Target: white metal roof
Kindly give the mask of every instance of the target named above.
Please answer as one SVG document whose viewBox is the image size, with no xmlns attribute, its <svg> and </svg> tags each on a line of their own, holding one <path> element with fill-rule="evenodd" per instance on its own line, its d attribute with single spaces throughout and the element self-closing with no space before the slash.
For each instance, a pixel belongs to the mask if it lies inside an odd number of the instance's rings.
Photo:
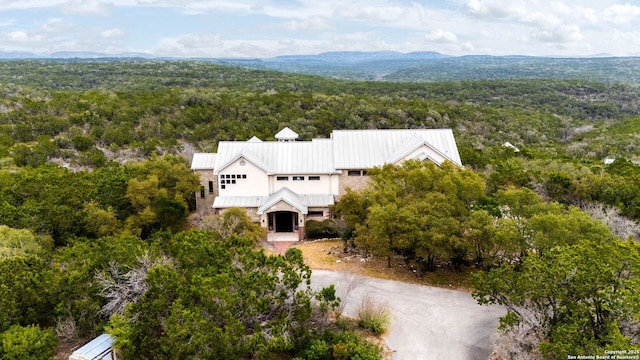
<svg viewBox="0 0 640 360">
<path fill-rule="evenodd" d="M 260 207 L 269 196 L 217 196 L 214 200 L 213 208 L 228 208 L 232 207 L 255 208 Z"/>
<path fill-rule="evenodd" d="M 295 132 L 287 127 L 285 127 L 277 133 L 274 137 L 278 140 L 294 140 L 298 138 L 300 136 Z"/>
<path fill-rule="evenodd" d="M 242 142 L 224 141 L 219 143 L 215 166 L 217 172 L 221 171 L 243 154 L 250 154 L 247 159 L 257 165 L 265 168 L 267 173 L 272 174 L 328 174 L 337 172 L 333 166 L 332 145 L 331 141 L 276 142 L 272 141 L 258 142 Z"/>
<path fill-rule="evenodd" d="M 314 139 L 310 141 L 223 141 L 218 144 L 218 154 L 194 154 L 192 169 L 214 169 L 218 173 L 242 156 L 259 167 L 269 174 L 332 174 L 344 169 L 365 169 L 389 163 L 394 163 L 422 145 L 429 147 L 446 159 L 458 165 L 462 165 L 455 140 L 451 129 L 390 129 L 386 130 L 334 130 L 329 139 Z"/>
<path fill-rule="evenodd" d="M 215 198 L 213 207 L 220 209 L 234 207 L 255 208 L 259 208 L 257 213 L 261 214 L 267 209 L 280 201 L 284 201 L 301 211 L 301 213 L 306 214 L 309 207 L 326 207 L 335 204 L 333 194 L 298 194 L 287 188 L 283 188 L 269 196 L 220 196 Z"/>
<path fill-rule="evenodd" d="M 364 169 L 382 165 L 387 162 L 390 156 L 398 151 L 409 142 L 416 142 L 413 138 L 417 137 L 440 153 L 449 160 L 457 164 L 462 165 L 455 140 L 451 129 L 388 129 L 384 130 L 336 130 L 332 131 L 334 165 L 336 169 Z"/>
<path fill-rule="evenodd" d="M 69 358 L 69 360 L 81 360 L 108 359 L 112 359 L 111 355 L 107 353 L 112 349 L 113 339 L 110 335 L 106 334 L 102 334 L 80 348 L 74 352 Z"/>
<path fill-rule="evenodd" d="M 203 170 L 214 169 L 216 154 L 214 153 L 194 153 L 191 165 L 191 170 Z"/>
<path fill-rule="evenodd" d="M 268 209 L 281 201 L 285 202 L 297 209 L 303 214 L 308 214 L 308 207 L 297 194 L 288 188 L 284 187 L 274 193 L 268 197 L 264 203 L 259 207 L 256 213 L 258 214 L 262 214 Z"/>
</svg>

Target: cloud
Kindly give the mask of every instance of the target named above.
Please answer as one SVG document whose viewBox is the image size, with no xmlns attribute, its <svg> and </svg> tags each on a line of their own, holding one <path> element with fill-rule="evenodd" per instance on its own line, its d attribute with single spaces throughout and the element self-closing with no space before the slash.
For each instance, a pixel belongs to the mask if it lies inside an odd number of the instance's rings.
<svg viewBox="0 0 640 360">
<path fill-rule="evenodd" d="M 122 30 L 115 28 L 111 29 L 106 29 L 101 31 L 100 34 L 101 37 L 107 39 L 116 39 L 125 37 L 126 35 Z"/>
<path fill-rule="evenodd" d="M 640 6 L 633 5 L 629 4 L 615 4 L 603 10 L 602 14 L 604 20 L 614 23 L 628 23 L 640 17 Z"/>
<path fill-rule="evenodd" d="M 368 22 L 385 23 L 395 22 L 401 20 L 408 15 L 409 8 L 394 6 L 351 6 L 343 5 L 336 9 L 336 14 L 341 17 L 349 19 Z"/>
<path fill-rule="evenodd" d="M 217 34 L 199 33 L 197 34 L 190 34 L 174 37 L 165 37 L 160 40 L 156 49 L 154 52 L 159 55 L 170 56 L 183 56 L 187 57 L 192 56 L 214 56 L 211 54 L 219 54 L 221 53 L 220 49 L 224 48 L 225 43 Z"/>
<path fill-rule="evenodd" d="M 316 31 L 321 30 L 330 30 L 335 28 L 328 19 L 318 17 L 308 19 L 300 20 L 292 20 L 281 23 L 273 26 L 277 28 L 289 31 L 314 30 Z"/>
<path fill-rule="evenodd" d="M 111 14 L 114 8 L 114 4 L 109 4 L 97 1 L 89 1 L 73 0 L 61 5 L 61 10 L 63 14 L 84 15 L 88 15 L 107 16 Z"/>
<path fill-rule="evenodd" d="M 584 37 L 581 32 L 580 27 L 576 25 L 562 25 L 557 27 L 548 29 L 540 29 L 534 32 L 532 35 L 533 38 L 540 41 L 550 43 L 569 43 L 581 41 Z"/>
<path fill-rule="evenodd" d="M 485 18 L 508 18 L 514 16 L 519 16 L 527 13 L 526 5 L 523 1 L 519 0 L 466 0 L 463 5 L 463 9 L 468 13 L 474 16 Z"/>
<path fill-rule="evenodd" d="M 452 32 L 440 29 L 436 29 L 438 30 L 434 30 L 429 33 L 425 35 L 425 38 L 430 41 L 440 43 L 454 43 L 458 41 L 457 36 L 453 33 Z"/>
</svg>

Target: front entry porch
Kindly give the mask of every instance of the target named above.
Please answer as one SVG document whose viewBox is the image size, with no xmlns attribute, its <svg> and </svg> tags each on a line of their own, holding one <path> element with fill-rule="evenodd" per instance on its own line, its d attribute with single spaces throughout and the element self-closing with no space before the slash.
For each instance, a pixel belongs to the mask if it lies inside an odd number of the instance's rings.
<svg viewBox="0 0 640 360">
<path fill-rule="evenodd" d="M 273 211 L 266 214 L 267 216 L 268 226 L 267 241 L 298 241 L 304 239 L 304 227 L 300 227 L 299 224 L 302 220 L 299 213 L 294 211 Z"/>
</svg>

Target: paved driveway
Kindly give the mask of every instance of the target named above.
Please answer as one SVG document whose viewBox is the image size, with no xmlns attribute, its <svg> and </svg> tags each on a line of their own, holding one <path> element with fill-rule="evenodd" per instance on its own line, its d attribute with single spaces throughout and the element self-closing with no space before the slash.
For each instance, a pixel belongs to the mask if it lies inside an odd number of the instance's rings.
<svg viewBox="0 0 640 360">
<path fill-rule="evenodd" d="M 355 317 L 362 298 L 367 295 L 378 301 L 388 302 L 392 312 L 391 326 L 385 337 L 386 345 L 393 351 L 392 360 L 447 359 L 463 360 L 488 359 L 493 344 L 497 337 L 498 318 L 507 313 L 499 306 L 481 306 L 466 292 L 416 285 L 393 281 L 361 277 L 343 273 L 321 270 L 312 270 L 312 287 L 316 290 L 334 283 L 338 294 L 345 303 L 344 315 Z M 345 298 L 345 294 L 350 285 L 357 284 Z"/>
</svg>

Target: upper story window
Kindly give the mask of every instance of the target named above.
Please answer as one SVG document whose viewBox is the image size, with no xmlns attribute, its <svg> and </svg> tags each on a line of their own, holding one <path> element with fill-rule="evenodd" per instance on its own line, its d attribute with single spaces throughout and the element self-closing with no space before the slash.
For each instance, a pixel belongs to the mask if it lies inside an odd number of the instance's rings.
<svg viewBox="0 0 640 360">
<path fill-rule="evenodd" d="M 310 176 L 309 175 L 308 180 L 312 181 L 316 181 L 320 180 L 320 176 Z"/>
<path fill-rule="evenodd" d="M 302 181 L 304 180 L 304 176 L 293 176 L 292 179 L 294 181 Z"/>
<path fill-rule="evenodd" d="M 242 179 L 247 179 L 247 175 L 245 174 L 223 174 L 219 175 L 219 182 L 221 186 L 221 189 L 226 189 L 226 185 L 236 184 L 237 182 L 235 181 Z M 210 182 L 209 186 L 210 188 L 210 192 L 212 192 L 213 186 L 213 182 Z"/>
<path fill-rule="evenodd" d="M 289 177 L 287 176 L 277 176 L 276 180 L 279 181 L 288 181 L 289 179 Z"/>
<path fill-rule="evenodd" d="M 361 176 L 361 170 L 348 170 L 348 176 Z"/>
</svg>

